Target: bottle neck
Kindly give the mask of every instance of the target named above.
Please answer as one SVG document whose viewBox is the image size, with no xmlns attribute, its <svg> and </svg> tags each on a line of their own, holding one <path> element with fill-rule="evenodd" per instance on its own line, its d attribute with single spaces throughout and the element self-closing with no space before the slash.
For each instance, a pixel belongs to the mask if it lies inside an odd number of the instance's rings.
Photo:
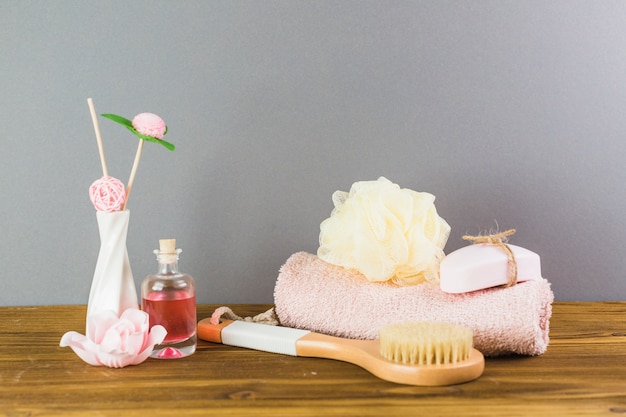
<svg viewBox="0 0 626 417">
<path fill-rule="evenodd" d="M 176 263 L 163 263 L 159 262 L 159 273 L 163 275 L 170 275 L 177 274 L 178 272 L 178 264 Z"/>
<path fill-rule="evenodd" d="M 157 257 L 159 273 L 163 275 L 173 275 L 178 273 L 178 255 L 171 256 L 159 255 Z"/>
</svg>

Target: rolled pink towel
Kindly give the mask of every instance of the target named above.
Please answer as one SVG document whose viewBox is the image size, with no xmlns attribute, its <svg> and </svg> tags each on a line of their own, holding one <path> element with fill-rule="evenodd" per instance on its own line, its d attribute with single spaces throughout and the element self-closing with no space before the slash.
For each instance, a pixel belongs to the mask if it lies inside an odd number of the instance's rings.
<svg viewBox="0 0 626 417">
<path fill-rule="evenodd" d="M 462 294 L 449 294 L 441 291 L 438 285 L 427 283 L 414 286 L 400 286 L 388 283 L 373 283 L 368 281 L 358 272 L 330 264 L 309 253 L 299 252 L 290 256 L 280 270 L 274 290 L 276 313 L 282 325 L 353 339 L 377 339 L 380 327 L 394 322 L 409 321 L 435 321 L 453 323 L 471 328 L 474 333 L 474 346 L 485 355 L 491 357 L 509 354 L 540 355 L 546 351 L 549 341 L 549 324 L 554 296 L 548 280 L 528 281 L 506 288 L 494 288 Z"/>
</svg>

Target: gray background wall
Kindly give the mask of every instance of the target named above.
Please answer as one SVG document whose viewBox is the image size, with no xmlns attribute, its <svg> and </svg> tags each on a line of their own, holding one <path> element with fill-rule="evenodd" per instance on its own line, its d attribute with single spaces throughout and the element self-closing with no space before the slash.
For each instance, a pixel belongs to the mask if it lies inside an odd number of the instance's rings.
<svg viewBox="0 0 626 417">
<path fill-rule="evenodd" d="M 537 252 L 558 300 L 626 300 L 626 265 L 623 251 L 626 205 L 624 158 L 626 154 L 626 1 L 12 1 L 0 0 L 0 211 L 1 305 L 86 303 L 99 247 L 95 212 L 87 196 L 87 187 L 102 174 L 86 99 L 93 96 L 98 113 L 112 112 L 131 118 L 144 110 L 161 115 L 171 128 L 167 137 L 179 147 L 174 153 L 147 142 L 129 204 L 131 215 L 128 248 L 136 283 L 157 267 L 152 252 L 161 237 L 176 237 L 182 250 L 181 268 L 197 278 L 199 303 L 271 303 L 279 267 L 295 251 L 316 252 L 320 222 L 330 215 L 333 190 L 348 190 L 352 182 L 385 176 L 405 188 L 434 193 L 439 214 L 453 227 L 446 253 L 465 245 L 460 236 L 496 227 L 518 229 L 511 242 Z M 124 128 L 100 119 L 110 174 L 127 182 L 137 142 Z"/>
</svg>

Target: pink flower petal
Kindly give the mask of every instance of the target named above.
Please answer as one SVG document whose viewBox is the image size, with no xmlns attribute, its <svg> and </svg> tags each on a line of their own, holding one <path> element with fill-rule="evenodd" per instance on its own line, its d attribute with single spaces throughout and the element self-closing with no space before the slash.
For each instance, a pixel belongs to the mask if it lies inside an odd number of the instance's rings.
<svg viewBox="0 0 626 417">
<path fill-rule="evenodd" d="M 143 332 L 148 330 L 149 318 L 148 314 L 143 311 L 136 309 L 127 309 L 121 314 L 120 320 L 127 320 L 133 323 L 135 327 L 133 330 Z"/>
<path fill-rule="evenodd" d="M 131 364 L 134 365 L 138 364 L 146 360 L 150 355 L 155 345 L 159 344 L 164 340 L 167 333 L 166 329 L 160 325 L 154 325 L 151 329 L 147 340 L 143 347 L 143 349 L 136 357 Z"/>
<path fill-rule="evenodd" d="M 131 365 L 136 356 L 135 354 L 129 354 L 114 352 L 116 353 L 100 352 L 97 354 L 99 364 L 102 365 L 113 368 L 121 368 L 126 366 Z"/>
<path fill-rule="evenodd" d="M 70 347 L 82 360 L 91 365 L 95 366 L 99 366 L 100 364 L 96 354 L 97 350 L 97 346 L 85 336 L 74 331 L 70 331 L 65 333 L 62 337 L 60 344 L 61 347 Z"/>
<path fill-rule="evenodd" d="M 86 319 L 89 321 L 90 334 L 86 336 L 95 343 L 100 344 L 105 335 L 106 331 L 118 321 L 116 314 L 110 310 L 105 310 L 90 316 Z"/>
</svg>

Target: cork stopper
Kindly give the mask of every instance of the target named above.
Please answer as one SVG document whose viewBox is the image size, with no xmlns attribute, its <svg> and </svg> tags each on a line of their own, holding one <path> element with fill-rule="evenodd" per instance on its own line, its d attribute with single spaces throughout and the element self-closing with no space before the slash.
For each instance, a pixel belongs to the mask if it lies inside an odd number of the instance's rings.
<svg viewBox="0 0 626 417">
<path fill-rule="evenodd" d="M 159 249 L 154 251 L 157 257 L 157 260 L 162 263 L 176 263 L 181 252 L 181 249 L 176 249 L 176 239 L 159 239 Z"/>
<path fill-rule="evenodd" d="M 162 255 L 176 255 L 176 239 L 160 239 L 159 241 L 160 253 Z"/>
</svg>

